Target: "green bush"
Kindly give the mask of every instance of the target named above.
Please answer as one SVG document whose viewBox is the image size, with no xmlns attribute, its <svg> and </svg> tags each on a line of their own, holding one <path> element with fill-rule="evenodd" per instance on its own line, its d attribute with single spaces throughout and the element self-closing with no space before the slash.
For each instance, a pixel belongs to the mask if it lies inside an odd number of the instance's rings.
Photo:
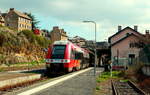
<svg viewBox="0 0 150 95">
<path fill-rule="evenodd" d="M 37 45 L 44 47 L 48 47 L 48 46 L 50 43 L 51 42 L 44 37 L 35 35 L 33 32 L 33 31 L 28 30 L 24 30 L 19 33 L 23 33 L 29 41 L 30 42 L 35 44 L 39 44 Z"/>
<path fill-rule="evenodd" d="M 145 64 L 141 62 L 137 62 L 137 63 L 129 66 L 125 73 L 127 77 L 133 76 L 141 73 L 138 72 L 141 72 L 141 69 L 144 65 Z"/>
<path fill-rule="evenodd" d="M 48 46 L 50 43 L 51 42 L 44 37 L 40 36 L 36 36 L 36 40 L 39 45 L 43 47 L 48 47 Z"/>
<path fill-rule="evenodd" d="M 35 43 L 36 39 L 36 35 L 32 32 L 34 31 L 26 30 L 24 30 L 19 33 L 23 33 L 29 41 L 29 42 L 34 43 Z"/>
<path fill-rule="evenodd" d="M 100 90 L 101 88 L 102 87 L 98 86 L 97 85 L 96 90 Z"/>
</svg>

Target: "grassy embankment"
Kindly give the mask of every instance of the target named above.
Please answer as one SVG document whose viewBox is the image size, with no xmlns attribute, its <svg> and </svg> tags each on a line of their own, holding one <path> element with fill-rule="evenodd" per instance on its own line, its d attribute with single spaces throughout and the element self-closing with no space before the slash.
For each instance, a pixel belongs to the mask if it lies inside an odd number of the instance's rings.
<svg viewBox="0 0 150 95">
<path fill-rule="evenodd" d="M 12 65 L 8 64 L 9 65 L 6 64 L 0 65 L 0 72 L 8 71 L 21 70 L 29 70 L 36 69 L 45 68 L 45 61 L 42 60 L 42 61 L 37 62 L 39 61 L 26 62 L 11 64 Z"/>
<path fill-rule="evenodd" d="M 37 68 L 41 66 L 44 66 L 43 62 L 39 61 L 42 60 L 43 60 L 45 56 L 45 54 L 43 50 L 43 48 L 47 48 L 50 43 L 50 40 L 49 40 L 44 37 L 39 35 L 36 35 L 32 32 L 34 31 L 25 30 L 21 31 L 17 31 L 9 28 L 0 26 L 0 71 L 15 70 L 29 69 L 29 67 L 32 68 Z"/>
</svg>

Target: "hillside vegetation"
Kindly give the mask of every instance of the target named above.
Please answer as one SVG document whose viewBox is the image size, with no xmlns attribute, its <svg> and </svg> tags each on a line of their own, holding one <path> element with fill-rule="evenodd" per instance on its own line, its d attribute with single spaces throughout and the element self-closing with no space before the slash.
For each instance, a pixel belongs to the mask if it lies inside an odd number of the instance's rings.
<svg viewBox="0 0 150 95">
<path fill-rule="evenodd" d="M 44 37 L 40 36 L 33 35 L 35 34 L 32 31 L 26 30 L 20 32 L 12 30 L 6 27 L 0 27 L 0 65 L 2 64 L 6 64 L 10 65 L 15 63 L 30 62 L 35 61 L 39 61 L 44 59 L 45 53 L 43 52 L 43 48 L 47 48 L 50 43 L 51 42 Z"/>
</svg>

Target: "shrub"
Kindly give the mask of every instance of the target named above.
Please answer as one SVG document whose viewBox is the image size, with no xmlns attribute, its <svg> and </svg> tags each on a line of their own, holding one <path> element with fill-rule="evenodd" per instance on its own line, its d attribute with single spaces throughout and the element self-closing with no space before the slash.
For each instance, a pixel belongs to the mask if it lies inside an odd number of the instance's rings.
<svg viewBox="0 0 150 95">
<path fill-rule="evenodd" d="M 137 63 L 129 66 L 128 70 L 126 72 L 127 75 L 135 75 L 139 73 L 141 69 L 144 65 L 144 63 L 140 62 Z"/>
<path fill-rule="evenodd" d="M 29 42 L 34 43 L 35 43 L 36 39 L 36 37 L 34 33 L 33 32 L 33 31 L 28 30 L 24 30 L 19 33 L 23 33 L 29 41 Z"/>
<path fill-rule="evenodd" d="M 5 40 L 5 37 L 3 33 L 1 31 L 0 36 L 0 46 L 2 46 Z"/>
<path fill-rule="evenodd" d="M 35 35 L 33 32 L 33 31 L 28 30 L 24 30 L 19 33 L 23 33 L 29 41 L 30 42 L 36 44 L 37 44 L 42 47 L 48 47 L 48 46 L 50 43 L 51 42 L 44 37 Z"/>
<path fill-rule="evenodd" d="M 51 42 L 44 37 L 40 36 L 36 36 L 36 40 L 39 45 L 43 47 L 48 47 L 48 46 L 50 43 Z"/>
<path fill-rule="evenodd" d="M 102 87 L 98 86 L 97 85 L 96 90 L 100 90 L 101 88 Z"/>
</svg>

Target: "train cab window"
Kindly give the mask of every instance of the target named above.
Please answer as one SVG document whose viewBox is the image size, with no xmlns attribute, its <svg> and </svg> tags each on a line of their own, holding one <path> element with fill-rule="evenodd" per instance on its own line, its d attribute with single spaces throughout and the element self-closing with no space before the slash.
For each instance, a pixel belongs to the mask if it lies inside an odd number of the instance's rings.
<svg viewBox="0 0 150 95">
<path fill-rule="evenodd" d="M 54 58 L 59 59 L 63 59 L 64 57 L 65 50 L 66 46 L 64 45 L 57 45 L 55 46 L 54 47 L 52 53 L 52 58 L 53 58 L 56 59 Z"/>
<path fill-rule="evenodd" d="M 65 48 L 65 46 L 54 46 L 52 54 L 64 54 Z"/>
</svg>

